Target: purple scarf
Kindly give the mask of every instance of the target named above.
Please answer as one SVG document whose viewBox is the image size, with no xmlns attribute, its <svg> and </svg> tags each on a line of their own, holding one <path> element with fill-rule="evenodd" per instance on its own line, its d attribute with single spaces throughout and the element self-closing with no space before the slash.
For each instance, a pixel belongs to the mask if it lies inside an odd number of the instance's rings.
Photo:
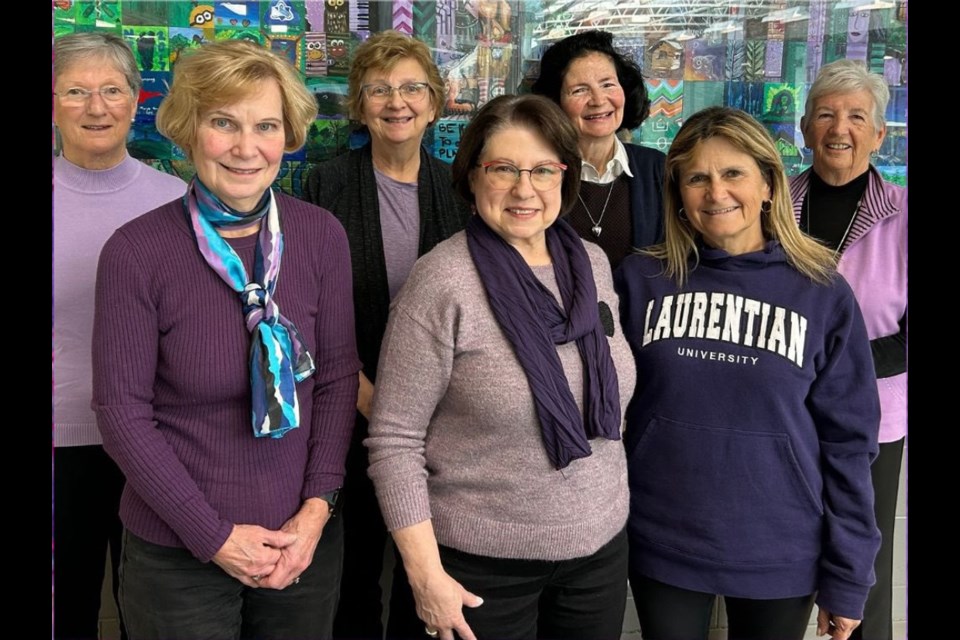
<svg viewBox="0 0 960 640">
<path fill-rule="evenodd" d="M 553 295 L 536 277 L 519 253 L 486 225 L 479 215 L 474 215 L 466 227 L 468 248 L 483 283 L 493 313 L 512 346 L 530 385 L 541 426 L 541 431 L 547 455 L 557 469 L 565 468 L 572 460 L 589 456 L 591 452 L 588 440 L 598 437 L 619 441 L 621 417 L 618 380 L 607 340 L 602 328 L 592 267 L 581 240 L 567 222 L 558 219 L 546 232 L 546 239 L 563 305 L 562 309 Z M 573 341 L 577 344 L 584 368 L 584 416 L 578 409 L 555 346 Z"/>
</svg>

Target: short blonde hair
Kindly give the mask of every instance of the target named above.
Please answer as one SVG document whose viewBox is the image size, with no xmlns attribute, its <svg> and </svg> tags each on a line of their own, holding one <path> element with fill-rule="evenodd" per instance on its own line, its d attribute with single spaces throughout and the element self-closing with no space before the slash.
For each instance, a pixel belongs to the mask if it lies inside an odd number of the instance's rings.
<svg viewBox="0 0 960 640">
<path fill-rule="evenodd" d="M 420 41 L 394 30 L 387 30 L 371 36 L 356 49 L 350 68 L 347 105 L 349 117 L 358 122 L 361 118 L 362 90 L 363 78 L 370 69 L 390 71 L 403 59 L 412 59 L 422 67 L 427 76 L 427 82 L 432 102 L 438 117 L 444 100 L 444 84 L 428 46 Z"/>
<path fill-rule="evenodd" d="M 688 277 L 690 257 L 698 258 L 696 243 L 699 234 L 685 216 L 681 216 L 680 174 L 696 153 L 700 142 L 719 136 L 755 161 L 770 189 L 770 207 L 761 211 L 761 224 L 765 239 L 779 241 L 791 265 L 813 281 L 823 283 L 829 281 L 835 272 L 835 263 L 832 252 L 800 231 L 795 220 L 789 192 L 788 181 L 778 150 L 766 129 L 750 115 L 740 110 L 728 107 L 709 107 L 694 114 L 684 123 L 670 148 L 666 159 L 664 193 L 665 243 L 649 248 L 648 253 L 666 261 L 665 275 L 673 277 L 681 287 Z"/>
<path fill-rule="evenodd" d="M 240 101 L 257 90 L 263 80 L 272 79 L 277 82 L 281 95 L 286 152 L 297 150 L 305 144 L 308 126 L 316 119 L 318 108 L 315 98 L 305 87 L 296 69 L 286 60 L 270 51 L 250 42 L 241 40 L 224 40 L 207 44 L 182 56 L 175 67 L 172 87 L 159 108 L 155 126 L 164 135 L 186 151 L 192 157 L 191 147 L 196 140 L 201 116 L 212 109 Z"/>
</svg>

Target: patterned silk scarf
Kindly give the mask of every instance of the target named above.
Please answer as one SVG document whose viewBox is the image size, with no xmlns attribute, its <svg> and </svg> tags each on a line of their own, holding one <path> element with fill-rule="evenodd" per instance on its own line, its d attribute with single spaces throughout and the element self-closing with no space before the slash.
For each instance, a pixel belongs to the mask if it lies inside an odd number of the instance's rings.
<svg viewBox="0 0 960 640">
<path fill-rule="evenodd" d="M 245 215 L 231 209 L 210 192 L 198 179 L 194 178 L 185 195 L 186 211 L 201 254 L 208 264 L 240 297 L 248 331 L 252 334 L 250 354 L 250 370 L 253 430 L 256 437 L 281 438 L 288 430 L 298 428 L 300 421 L 295 384 L 311 376 L 315 369 L 314 362 L 293 322 L 283 316 L 272 297 L 277 281 L 283 249 L 283 240 L 274 194 L 269 188 L 254 212 Z M 241 259 L 229 245 L 215 229 L 246 226 L 261 221 L 255 257 L 253 279 L 249 278 Z"/>
</svg>

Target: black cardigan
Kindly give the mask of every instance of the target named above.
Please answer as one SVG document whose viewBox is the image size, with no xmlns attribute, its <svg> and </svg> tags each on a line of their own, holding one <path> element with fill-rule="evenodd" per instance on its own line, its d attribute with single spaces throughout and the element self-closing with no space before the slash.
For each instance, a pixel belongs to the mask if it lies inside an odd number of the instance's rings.
<svg viewBox="0 0 960 640">
<path fill-rule="evenodd" d="M 381 227 L 377 185 L 373 168 L 371 148 L 368 144 L 315 167 L 306 178 L 304 193 L 305 199 L 332 212 L 345 227 L 350 247 L 353 275 L 353 293 L 358 353 L 363 363 L 363 372 L 374 383 L 380 350 L 388 318 L 390 301 Z M 470 207 L 452 189 L 449 166 L 432 156 L 421 146 L 421 160 L 418 181 L 418 193 L 420 220 L 420 235 L 418 256 L 425 254 L 438 243 L 464 228 L 471 214 Z"/>
</svg>

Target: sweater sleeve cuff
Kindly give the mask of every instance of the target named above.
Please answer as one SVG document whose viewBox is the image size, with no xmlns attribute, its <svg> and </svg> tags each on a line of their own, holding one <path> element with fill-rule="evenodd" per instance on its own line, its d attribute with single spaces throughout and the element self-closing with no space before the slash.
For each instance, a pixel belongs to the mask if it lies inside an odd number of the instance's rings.
<svg viewBox="0 0 960 640">
<path fill-rule="evenodd" d="M 826 580 L 822 579 L 816 599 L 816 603 L 819 607 L 828 611 L 832 614 L 855 620 L 863 620 L 864 607 L 870 587 L 834 580 Z"/>
<path fill-rule="evenodd" d="M 333 474 L 316 474 L 305 480 L 301 496 L 301 500 L 319 497 L 338 489 L 343 486 L 344 479 L 343 475 Z"/>
<path fill-rule="evenodd" d="M 412 486 L 400 483 L 386 488 L 377 487 L 377 496 L 387 529 L 393 531 L 432 519 L 428 495 L 425 484 L 421 486 Z"/>
<path fill-rule="evenodd" d="M 202 522 L 198 520 L 185 531 L 178 534 L 184 544 L 198 560 L 205 563 L 211 561 L 213 557 L 223 546 L 233 531 L 233 523 L 225 520 L 219 520 L 213 523 Z"/>
</svg>

